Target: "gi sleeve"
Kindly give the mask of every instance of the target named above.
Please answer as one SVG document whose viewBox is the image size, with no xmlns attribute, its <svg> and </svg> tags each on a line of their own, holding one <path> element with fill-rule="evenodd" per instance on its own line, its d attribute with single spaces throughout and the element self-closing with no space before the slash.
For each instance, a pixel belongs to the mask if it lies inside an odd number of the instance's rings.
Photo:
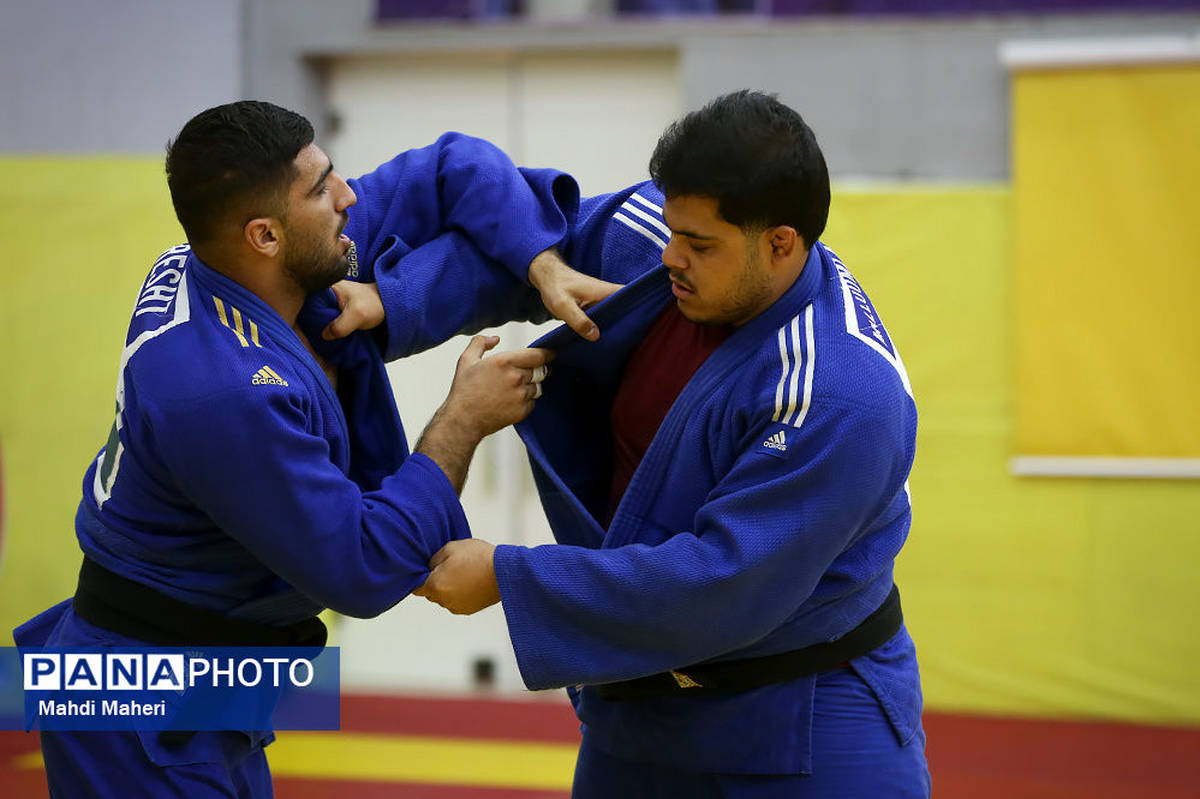
<svg viewBox="0 0 1200 799">
<path fill-rule="evenodd" d="M 348 181 L 358 197 L 346 233 L 354 240 L 368 271 L 363 279 L 372 280 L 369 269 L 393 248 L 413 249 L 448 231 L 460 231 L 487 256 L 496 260 L 524 282 L 532 257 L 562 241 L 578 206 L 578 188 L 571 176 L 552 170 L 519 170 L 501 150 L 481 139 L 454 132 L 443 134 L 434 144 L 400 154 L 365 176 Z"/>
<path fill-rule="evenodd" d="M 644 518 L 645 538 L 662 542 L 654 545 L 638 543 L 598 550 L 556 544 L 531 548 L 497 546 L 494 562 L 509 631 L 523 680 L 532 689 L 630 679 L 700 662 L 742 649 L 763 638 L 798 612 L 832 562 L 902 490 L 911 454 L 905 445 L 900 415 L 814 402 L 802 429 L 788 428 L 786 453 L 765 449 L 761 443 L 787 426 L 768 421 L 751 428 L 730 471 L 715 486 L 695 515 L 691 531 L 663 531 Z"/>
<path fill-rule="evenodd" d="M 425 350 L 461 333 L 474 333 L 484 328 L 517 320 L 542 322 L 549 318 L 538 293 L 497 262 L 489 258 L 462 233 L 449 231 L 392 262 L 384 258 L 376 265 L 375 276 L 385 312 L 383 354 L 388 361 Z"/>
<path fill-rule="evenodd" d="M 331 462 L 327 441 L 308 431 L 303 398 L 285 391 L 230 391 L 191 402 L 175 402 L 151 420 L 168 469 L 182 491 L 220 528 L 291 585 L 320 604 L 350 616 L 371 617 L 385 611 L 425 581 L 428 558 L 450 540 L 469 537 L 469 527 L 455 491 L 441 470 L 425 455 L 413 454 L 374 491 L 365 494 Z"/>
</svg>

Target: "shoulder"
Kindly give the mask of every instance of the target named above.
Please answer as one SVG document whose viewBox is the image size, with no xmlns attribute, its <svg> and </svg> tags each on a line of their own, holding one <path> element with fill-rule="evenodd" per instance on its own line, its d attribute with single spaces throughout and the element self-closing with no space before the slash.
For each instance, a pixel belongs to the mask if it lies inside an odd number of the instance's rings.
<svg viewBox="0 0 1200 799">
<path fill-rule="evenodd" d="M 661 262 L 661 256 L 668 243 L 671 233 L 663 218 L 662 194 L 653 183 L 647 181 L 614 193 L 585 199 L 581 202 L 578 225 L 582 230 L 599 232 L 603 235 L 588 234 L 596 253 L 602 258 L 601 278 L 625 284 Z"/>
<path fill-rule="evenodd" d="M 857 316 L 847 320 L 843 279 L 836 275 L 826 279 L 816 295 L 793 305 L 744 352 L 730 383 L 731 412 L 743 416 L 746 430 L 767 430 L 781 442 L 793 438 L 797 430 L 827 432 L 830 425 L 853 426 L 871 419 L 882 420 L 900 436 L 915 423 L 915 408 L 904 363 L 880 325 L 881 339 L 875 337 L 869 327 L 856 325 Z"/>
<path fill-rule="evenodd" d="M 913 394 L 910 379 L 898 347 L 864 288 L 842 261 L 830 250 L 818 242 L 827 268 L 821 288 L 805 315 L 805 345 L 814 364 L 814 394 L 828 400 L 888 413 L 913 403 Z"/>
<path fill-rule="evenodd" d="M 122 355 L 123 386 L 138 393 L 141 406 L 146 410 L 156 407 L 163 412 L 199 405 L 233 408 L 246 403 L 262 403 L 268 393 L 281 393 L 293 401 L 303 401 L 307 394 L 306 381 L 311 378 L 299 368 L 295 358 L 283 349 L 254 313 L 213 292 L 197 281 L 182 279 L 170 320 L 132 336 Z"/>
<path fill-rule="evenodd" d="M 631 233 L 646 239 L 660 251 L 665 248 L 670 237 L 670 231 L 663 217 L 663 195 L 653 182 L 647 181 L 629 188 L 624 191 L 611 196 L 608 206 L 612 213 L 613 231 L 627 235 Z"/>
</svg>

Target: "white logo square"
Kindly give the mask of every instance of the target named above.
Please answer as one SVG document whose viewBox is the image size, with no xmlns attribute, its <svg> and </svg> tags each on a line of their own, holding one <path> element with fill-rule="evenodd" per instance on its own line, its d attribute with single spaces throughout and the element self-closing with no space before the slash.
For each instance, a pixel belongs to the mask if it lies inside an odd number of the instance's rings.
<svg viewBox="0 0 1200 799">
<path fill-rule="evenodd" d="M 63 686 L 64 690 L 102 690 L 103 668 L 103 654 L 64 654 L 62 670 Z"/>
<path fill-rule="evenodd" d="M 60 654 L 24 654 L 23 661 L 24 690 L 61 690 Z"/>
<path fill-rule="evenodd" d="M 142 690 L 144 673 L 142 656 L 138 654 L 109 654 L 106 665 L 105 679 L 108 690 Z"/>
<path fill-rule="evenodd" d="M 184 654 L 147 654 L 146 659 L 146 668 L 145 677 L 147 690 L 169 690 L 182 691 L 184 687 Z"/>
</svg>

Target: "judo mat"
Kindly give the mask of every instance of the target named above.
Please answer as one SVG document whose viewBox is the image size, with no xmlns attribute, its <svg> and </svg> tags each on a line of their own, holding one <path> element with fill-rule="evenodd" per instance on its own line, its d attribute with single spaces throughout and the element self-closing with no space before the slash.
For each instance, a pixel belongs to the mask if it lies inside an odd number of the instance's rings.
<svg viewBox="0 0 1200 799">
<path fill-rule="evenodd" d="M 568 704 L 558 694 L 519 700 L 492 696 L 456 697 L 345 695 L 342 702 L 342 731 L 322 733 L 282 732 L 268 750 L 278 799 L 384 799 L 564 799 L 568 797 L 579 733 Z M 1200 729 L 1093 722 L 999 718 L 927 712 L 925 722 L 935 797 L 948 799 L 1200 799 Z M 36 734 L 4 732 L 0 734 L 0 797 L 43 799 L 48 796 Z"/>
</svg>

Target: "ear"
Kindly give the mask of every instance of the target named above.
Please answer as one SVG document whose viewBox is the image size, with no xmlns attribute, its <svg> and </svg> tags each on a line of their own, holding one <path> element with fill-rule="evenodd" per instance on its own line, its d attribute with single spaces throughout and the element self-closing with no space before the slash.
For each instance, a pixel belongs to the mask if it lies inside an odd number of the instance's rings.
<svg viewBox="0 0 1200 799">
<path fill-rule="evenodd" d="M 251 249 L 258 254 L 269 257 L 275 257 L 279 254 L 282 242 L 281 227 L 276 219 L 269 217 L 258 217 L 247 222 L 243 229 L 244 238 Z"/>
<path fill-rule="evenodd" d="M 762 239 L 766 252 L 773 263 L 779 263 L 789 259 L 797 252 L 804 249 L 803 239 L 793 227 L 783 225 L 769 228 L 762 233 Z"/>
</svg>

